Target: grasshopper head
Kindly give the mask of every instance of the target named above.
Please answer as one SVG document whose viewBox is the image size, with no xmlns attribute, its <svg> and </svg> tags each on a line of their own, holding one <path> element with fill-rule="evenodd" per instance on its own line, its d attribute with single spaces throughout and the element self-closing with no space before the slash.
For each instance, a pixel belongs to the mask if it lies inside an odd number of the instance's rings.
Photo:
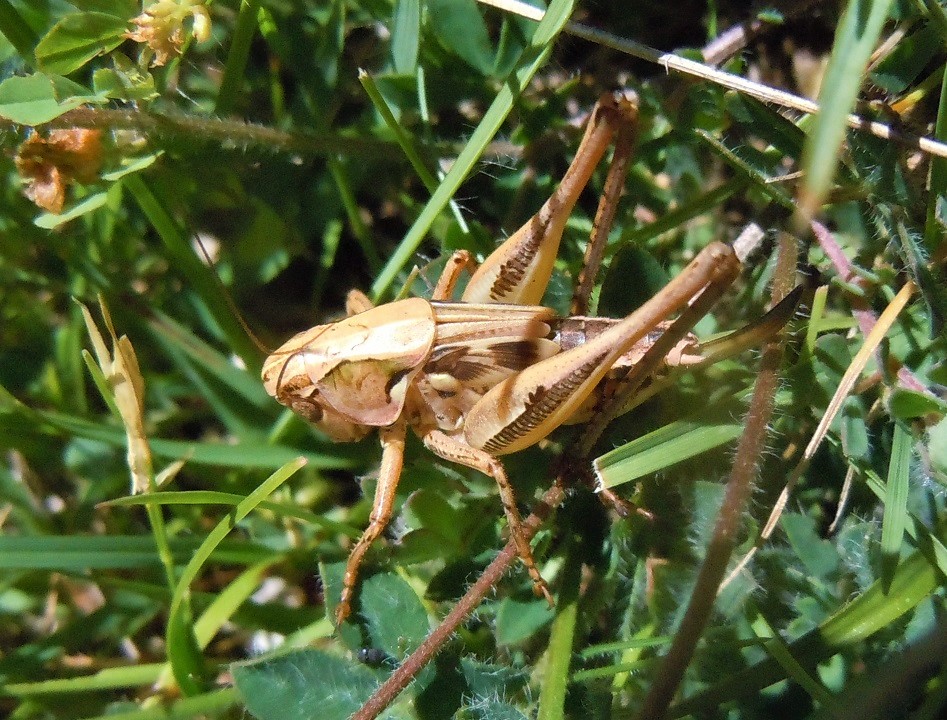
<svg viewBox="0 0 947 720">
<path fill-rule="evenodd" d="M 352 441 L 362 438 L 373 427 L 384 427 L 396 421 L 404 409 L 408 388 L 430 354 L 435 335 L 435 321 L 430 303 L 420 298 L 412 298 L 374 308 L 332 324 L 314 327 L 293 337 L 266 359 L 262 373 L 265 390 L 279 401 L 338 441 Z"/>
</svg>

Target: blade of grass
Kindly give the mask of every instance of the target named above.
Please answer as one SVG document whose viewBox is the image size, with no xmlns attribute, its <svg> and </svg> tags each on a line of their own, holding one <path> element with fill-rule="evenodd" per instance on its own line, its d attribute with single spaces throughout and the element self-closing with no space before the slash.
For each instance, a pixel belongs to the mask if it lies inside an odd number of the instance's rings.
<svg viewBox="0 0 947 720">
<path fill-rule="evenodd" d="M 234 314 L 220 282 L 213 269 L 203 263 L 167 209 L 167 205 L 152 190 L 139 175 L 128 175 L 122 182 L 141 208 L 163 243 L 172 266 L 187 280 L 191 288 L 205 303 L 214 319 L 226 337 L 228 344 L 243 360 L 246 366 L 256 373 L 261 363 L 258 351 Z"/>
<path fill-rule="evenodd" d="M 837 27 L 832 53 L 824 77 L 818 100 L 820 110 L 803 149 L 801 166 L 804 176 L 800 191 L 799 214 L 805 222 L 814 215 L 831 186 L 845 134 L 849 115 L 853 109 L 864 78 L 869 59 L 877 43 L 892 0 L 849 0 Z"/>
<path fill-rule="evenodd" d="M 901 422 L 895 422 L 885 495 L 885 507 L 882 525 L 881 547 L 882 557 L 882 581 L 890 582 L 901 555 L 904 532 L 907 520 L 907 502 L 909 487 L 909 470 L 913 440 L 911 432 Z"/>
<path fill-rule="evenodd" d="M 8 0 L 0 0 L 0 33 L 7 39 L 27 65 L 35 66 L 35 61 L 33 50 L 39 39 L 35 32 Z"/>
<path fill-rule="evenodd" d="M 688 222 L 699 216 L 707 213 L 721 204 L 728 198 L 744 189 L 748 182 L 747 178 L 741 176 L 730 180 L 684 204 L 673 209 L 657 220 L 641 227 L 630 226 L 622 233 L 621 244 L 643 245 L 647 242 L 662 235 L 686 226 Z"/>
<path fill-rule="evenodd" d="M 947 576 L 947 546 L 921 522 L 916 519 L 910 512 L 906 517 L 905 529 L 917 545 L 927 553 L 928 557 L 936 566 L 940 573 Z M 869 488 L 880 500 L 884 501 L 886 496 L 886 486 L 883 480 L 869 468 L 865 473 L 866 482 Z"/>
<path fill-rule="evenodd" d="M 198 679 L 203 675 L 202 660 L 192 620 L 189 616 L 188 605 L 191 584 L 197 577 L 205 563 L 219 544 L 241 520 L 245 518 L 256 506 L 305 465 L 305 458 L 298 458 L 279 469 L 237 505 L 231 514 L 216 525 L 205 538 L 181 573 L 174 591 L 169 612 L 166 637 L 168 658 L 175 678 L 183 691 L 191 696 L 200 692 L 201 684 Z"/>
<path fill-rule="evenodd" d="M 154 537 L 117 535 L 109 536 L 88 536 L 62 535 L 35 537 L 0 537 L 0 569 L 8 570 L 21 569 L 52 569 L 80 574 L 93 570 L 112 569 L 157 568 L 162 566 Z M 242 542 L 229 541 L 216 549 L 213 556 L 216 562 L 243 564 L 259 562 L 272 554 L 272 550 Z M 190 540 L 170 539 L 169 544 L 173 561 L 178 565 L 191 557 L 198 543 Z"/>
<path fill-rule="evenodd" d="M 166 491 L 147 496 L 125 496 L 101 504 L 111 506 L 133 506 L 151 503 L 166 505 L 206 505 L 211 504 L 236 505 L 244 500 L 246 496 L 216 491 Z M 352 526 L 327 519 L 323 516 L 302 509 L 297 506 L 269 501 L 261 501 L 258 507 L 284 517 L 293 517 L 330 531 L 340 533 L 356 540 L 363 532 Z"/>
<path fill-rule="evenodd" d="M 794 201 L 786 191 L 777 184 L 770 182 L 770 178 L 728 147 L 720 140 L 707 131 L 700 129 L 695 129 L 694 133 L 718 154 L 735 170 L 744 177 L 755 187 L 775 202 L 790 210 L 795 208 Z"/>
<path fill-rule="evenodd" d="M 743 432 L 743 426 L 738 424 L 725 424 L 708 426 L 686 421 L 677 421 L 638 438 L 593 460 L 593 468 L 599 480 L 605 487 L 612 488 L 665 468 L 736 439 Z"/>
<path fill-rule="evenodd" d="M 926 247 L 933 252 L 944 242 L 944 215 L 947 211 L 943 206 L 947 192 L 947 159 L 939 157 L 932 157 L 929 181 L 929 188 L 927 214 L 924 235 Z M 945 72 L 942 79 L 940 96 L 934 132 L 934 138 L 943 141 L 947 141 L 947 72 Z"/>
<path fill-rule="evenodd" d="M 551 627 L 546 656 L 547 660 L 539 702 L 537 720 L 553 720 L 564 717 L 564 707 L 567 688 L 570 681 L 570 669 L 573 653 L 577 622 L 582 563 L 579 543 L 573 538 L 568 545 L 560 588 L 556 603 L 556 614 Z"/>
<path fill-rule="evenodd" d="M 892 580 L 890 590 L 886 591 L 879 580 L 872 584 L 867 590 L 820 624 L 819 628 L 788 645 L 794 657 L 805 666 L 814 665 L 836 654 L 840 648 L 860 642 L 886 628 L 930 596 L 940 584 L 940 573 L 921 552 L 915 552 L 899 565 Z M 674 718 L 695 715 L 718 709 L 721 704 L 732 703 L 755 695 L 763 688 L 786 679 L 786 673 L 774 658 L 769 658 L 722 680 L 706 690 L 679 702 L 670 709 L 668 717 Z"/>
<path fill-rule="evenodd" d="M 390 130 L 395 136 L 396 140 L 427 190 L 432 193 L 436 191 L 438 180 L 429 169 L 418 153 L 411 138 L 394 116 L 371 75 L 360 68 L 358 78 L 373 104 Z M 465 234 L 469 233 L 469 229 L 455 200 L 451 198 L 449 205 L 461 229 Z"/>
<path fill-rule="evenodd" d="M 337 157 L 329 157 L 328 166 L 340 196 L 350 228 L 364 255 L 372 274 L 379 273 L 382 263 L 371 237 L 371 234 L 362 217 L 346 168 Z"/>
<path fill-rule="evenodd" d="M 163 313 L 157 311 L 148 321 L 148 327 L 158 342 L 173 345 L 181 350 L 194 360 L 198 365 L 208 371 L 231 391 L 262 412 L 273 411 L 273 400 L 266 392 L 258 378 L 251 375 L 249 371 L 235 366 L 232 360 L 204 341 L 182 325 Z"/>
<path fill-rule="evenodd" d="M 260 4 L 259 0 L 242 0 L 240 6 L 215 105 L 214 114 L 218 116 L 228 115 L 232 111 L 244 77 L 252 41 L 257 25 L 257 12 Z"/>
<path fill-rule="evenodd" d="M 518 69 L 514 71 L 503 85 L 465 146 L 429 201 L 373 284 L 372 289 L 372 299 L 377 302 L 389 289 L 398 274 L 411 259 L 431 225 L 465 179 L 511 110 L 516 99 L 534 75 L 544 64 L 551 50 L 552 43 L 567 21 L 574 5 L 574 0 L 553 0 L 537 27 L 529 44 L 522 54 Z"/>
<path fill-rule="evenodd" d="M 84 720 L 189 720 L 196 717 L 223 717 L 225 711 L 241 702 L 239 692 L 231 687 L 212 691 L 176 700 L 167 705 L 163 704 L 124 712 L 113 712 L 88 718 Z"/>
<path fill-rule="evenodd" d="M 794 655 L 789 647 L 772 627 L 758 609 L 751 627 L 756 636 L 764 640 L 764 648 L 779 664 L 786 672 L 787 677 L 792 680 L 805 690 L 815 702 L 823 708 L 832 708 L 836 705 L 834 697 L 823 684 L 804 667 Z"/>
<path fill-rule="evenodd" d="M 74 693 L 110 689 L 132 688 L 152 684 L 159 676 L 164 667 L 164 663 L 151 663 L 125 667 L 107 668 L 91 675 L 79 677 L 19 683 L 12 683 L 4 685 L 4 692 L 14 696 L 31 696 L 64 693 Z"/>
<path fill-rule="evenodd" d="M 332 452 L 328 454 L 305 452 L 281 445 L 245 443 L 235 445 L 149 438 L 148 443 L 153 456 L 171 460 L 186 459 L 193 463 L 236 468 L 273 470 L 298 457 L 303 456 L 311 466 L 318 469 L 344 469 L 359 465 L 361 454 L 356 446 L 330 445 Z M 49 436 L 51 428 L 70 436 L 76 436 L 106 443 L 113 446 L 122 447 L 126 445 L 125 433 L 117 428 L 54 411 L 36 411 L 25 407 L 0 386 L 0 400 L 12 401 L 15 409 L 35 420 L 40 420 L 38 428 L 34 422 L 26 423 L 16 422 L 16 433 L 32 431 L 39 437 Z M 5 426 L 0 421 L 0 437 L 4 435 Z"/>
</svg>

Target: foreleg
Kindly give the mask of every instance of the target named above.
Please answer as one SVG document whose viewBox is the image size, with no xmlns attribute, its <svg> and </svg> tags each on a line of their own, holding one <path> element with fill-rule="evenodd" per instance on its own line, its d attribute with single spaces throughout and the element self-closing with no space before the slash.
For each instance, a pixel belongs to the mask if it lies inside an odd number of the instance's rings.
<svg viewBox="0 0 947 720">
<path fill-rule="evenodd" d="M 380 430 L 380 436 L 383 452 L 369 525 L 357 542 L 348 559 L 343 582 L 343 588 L 339 604 L 336 609 L 336 620 L 339 625 L 349 616 L 359 569 L 364 556 L 371 545 L 382 533 L 391 519 L 396 491 L 402 470 L 406 430 L 403 422 L 399 421 L 393 425 Z"/>
</svg>

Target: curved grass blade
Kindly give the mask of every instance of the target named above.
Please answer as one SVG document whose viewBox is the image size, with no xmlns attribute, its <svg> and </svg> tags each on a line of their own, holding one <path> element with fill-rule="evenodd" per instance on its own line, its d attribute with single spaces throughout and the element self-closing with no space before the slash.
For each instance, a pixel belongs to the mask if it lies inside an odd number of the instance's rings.
<svg viewBox="0 0 947 720">
<path fill-rule="evenodd" d="M 372 297 L 376 302 L 388 291 L 396 276 L 411 259 L 431 225 L 469 174 L 472 168 L 511 110 L 516 99 L 548 57 L 554 39 L 566 24 L 574 6 L 573 0 L 553 0 L 538 26 L 529 44 L 522 54 L 519 66 L 502 86 L 483 118 L 449 171 L 437 188 L 429 201 L 373 284 Z"/>
</svg>

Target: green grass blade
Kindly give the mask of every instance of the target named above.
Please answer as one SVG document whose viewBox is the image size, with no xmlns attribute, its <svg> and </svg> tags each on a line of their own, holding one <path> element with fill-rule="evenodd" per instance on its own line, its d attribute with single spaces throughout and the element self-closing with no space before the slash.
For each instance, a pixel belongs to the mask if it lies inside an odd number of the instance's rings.
<svg viewBox="0 0 947 720">
<path fill-rule="evenodd" d="M 172 505 L 202 505 L 219 504 L 235 506 L 244 500 L 246 496 L 216 491 L 169 491 L 146 495 L 127 496 L 109 501 L 105 504 L 112 506 L 135 506 L 149 504 Z M 259 502 L 258 507 L 284 517 L 290 517 L 299 519 L 333 532 L 344 534 L 351 538 L 358 538 L 362 531 L 352 526 L 334 521 L 317 514 L 302 509 L 295 505 L 266 501 Z"/>
<path fill-rule="evenodd" d="M 39 39 L 30 26 L 8 0 L 0 0 L 0 33 L 7 39 L 27 65 L 35 66 L 35 61 L 33 50 Z"/>
<path fill-rule="evenodd" d="M 360 70 L 359 79 L 367 94 L 389 129 L 394 135 L 398 144 L 427 190 L 432 193 L 436 192 L 438 180 L 428 168 L 418 152 L 411 138 L 394 116 L 371 75 Z M 455 200 L 451 198 L 449 205 L 459 225 L 464 232 L 469 232 L 466 222 Z"/>
<path fill-rule="evenodd" d="M 360 454 L 355 446 L 331 445 L 332 452 L 325 454 L 301 451 L 286 446 L 247 442 L 235 445 L 216 443 L 149 438 L 148 443 L 153 455 L 168 460 L 185 459 L 191 463 L 229 467 L 233 468 L 274 470 L 297 457 L 303 456 L 311 466 L 320 469 L 341 469 L 355 467 L 359 462 Z M 126 444 L 125 433 L 118 428 L 89 421 L 62 413 L 44 411 L 36 413 L 42 420 L 69 435 L 104 442 L 110 445 L 124 448 Z M 4 424 L 0 421 L 0 435 Z"/>
<path fill-rule="evenodd" d="M 566 557 L 564 570 L 556 605 L 556 615 L 552 623 L 547 651 L 547 663 L 539 701 L 538 720 L 552 720 L 563 717 L 567 689 L 570 679 L 570 670 L 577 624 L 582 564 L 581 552 L 577 542 L 573 540 L 570 544 Z"/>
<path fill-rule="evenodd" d="M 743 432 L 743 426 L 736 424 L 704 425 L 686 421 L 677 421 L 645 435 L 597 458 L 593 463 L 593 467 L 601 483 L 606 487 L 612 488 L 665 468 L 736 439 Z"/>
<path fill-rule="evenodd" d="M 881 548 L 882 556 L 882 579 L 889 581 L 898 563 L 902 549 L 903 538 L 907 520 L 907 503 L 909 488 L 909 471 L 913 439 L 910 430 L 899 422 L 895 422 L 892 443 L 892 449 L 886 486 L 884 518 L 882 524 Z"/>
<path fill-rule="evenodd" d="M 780 665 L 786 672 L 787 677 L 795 682 L 823 707 L 831 708 L 834 704 L 834 698 L 824 685 L 805 668 L 794 655 L 789 647 L 761 613 L 758 612 L 752 626 L 757 636 L 765 640 L 764 648 Z"/>
<path fill-rule="evenodd" d="M 205 648 L 214 636 L 258 587 L 266 571 L 279 559 L 275 555 L 265 561 L 247 568 L 218 593 L 213 601 L 204 611 L 194 624 L 194 633 L 199 647 Z"/>
<path fill-rule="evenodd" d="M 925 244 L 929 251 L 934 252 L 944 241 L 944 225 L 947 221 L 947 158 L 939 157 L 931 157 L 927 214 L 924 236 Z M 934 137 L 942 142 L 947 140 L 947 71 L 942 78 L 940 96 L 934 133 Z M 939 12 L 944 12 L 938 6 Z"/>
<path fill-rule="evenodd" d="M 240 702 L 240 696 L 236 688 L 223 688 L 176 700 L 167 705 L 161 704 L 151 707 L 143 707 L 136 710 L 121 712 L 109 712 L 103 715 L 86 718 L 84 720 L 191 720 L 198 717 L 224 717 L 227 710 Z"/>
<path fill-rule="evenodd" d="M 58 535 L 35 537 L 0 537 L 0 570 L 34 570 L 45 569 L 84 574 L 91 570 L 149 568 L 161 568 L 155 539 L 150 536 L 129 536 L 125 535 L 95 536 Z M 213 557 L 216 562 L 244 564 L 258 562 L 272 555 L 272 550 L 242 542 L 231 541 L 215 549 Z M 179 564 L 189 559 L 198 545 L 196 541 L 170 539 L 169 545 L 174 561 Z"/>
<path fill-rule="evenodd" d="M 232 111 L 244 80 L 246 67 L 254 34 L 257 27 L 257 12 L 260 4 L 259 0 L 241 0 L 239 11 L 226 61 L 214 110 L 216 116 L 226 116 Z"/>
<path fill-rule="evenodd" d="M 161 662 L 124 667 L 108 668 L 91 675 L 72 678 L 58 679 L 21 683 L 12 683 L 4 686 L 4 692 L 16 696 L 31 696 L 64 693 L 89 692 L 97 690 L 131 688 L 152 684 L 156 681 L 165 665 Z"/>
<path fill-rule="evenodd" d="M 574 4 L 573 0 L 553 0 L 536 29 L 530 42 L 522 56 L 520 66 L 503 85 L 462 151 L 401 243 L 372 285 L 372 298 L 377 302 L 389 289 L 398 274 L 411 259 L 431 225 L 466 178 L 488 144 L 494 136 L 511 110 L 516 99 L 548 57 L 552 42 L 568 21 Z"/>
<path fill-rule="evenodd" d="M 819 633 L 830 646 L 837 647 L 858 642 L 886 627 L 932 594 L 942 581 L 937 569 L 922 552 L 915 552 L 898 565 L 889 582 L 875 582 L 862 594 L 842 608 L 820 626 Z"/>
<path fill-rule="evenodd" d="M 171 318 L 159 312 L 149 320 L 148 326 L 158 341 L 179 348 L 195 361 L 198 365 L 214 375 L 224 386 L 260 411 L 265 412 L 274 410 L 273 399 L 267 394 L 258 378 L 247 370 L 236 367 L 230 359 Z"/>
<path fill-rule="evenodd" d="M 139 175 L 129 175 L 122 181 L 149 220 L 164 245 L 173 266 L 188 281 L 190 288 L 205 302 L 213 317 L 226 336 L 228 344 L 241 356 L 248 368 L 255 372 L 261 364 L 258 351 L 239 322 L 213 269 L 206 266 L 198 256 L 165 205 Z"/>
<path fill-rule="evenodd" d="M 187 694 L 196 694 L 199 690 L 203 663 L 193 625 L 188 612 L 188 601 L 191 585 L 220 542 L 229 534 L 233 527 L 249 514 L 256 506 L 306 464 L 304 458 L 298 458 L 278 470 L 235 507 L 233 513 L 217 524 L 200 545 L 182 572 L 172 598 L 168 620 L 167 637 L 168 656 L 175 679 Z"/>
<path fill-rule="evenodd" d="M 804 176 L 801 192 L 800 210 L 805 218 L 813 215 L 830 189 L 847 126 L 847 116 L 852 112 L 861 87 L 869 59 L 875 48 L 892 0 L 849 0 L 838 25 L 832 52 L 819 95 L 820 111 L 804 146 L 801 166 Z"/>
</svg>

